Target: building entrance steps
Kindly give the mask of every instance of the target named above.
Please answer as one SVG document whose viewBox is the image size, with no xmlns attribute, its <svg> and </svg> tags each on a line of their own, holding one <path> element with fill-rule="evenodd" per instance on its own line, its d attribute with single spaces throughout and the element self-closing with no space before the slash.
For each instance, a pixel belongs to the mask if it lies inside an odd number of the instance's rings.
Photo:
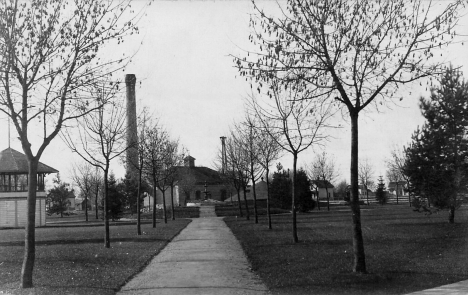
<svg viewBox="0 0 468 295">
<path fill-rule="evenodd" d="M 118 294 L 124 295 L 131 294 L 239 294 L 253 295 L 268 294 L 268 289 L 254 273 L 250 271 L 250 266 L 240 244 L 220 217 L 215 217 L 214 206 L 201 206 L 200 211 L 200 218 L 196 218 L 155 257 L 145 269 L 126 284 Z"/>
</svg>

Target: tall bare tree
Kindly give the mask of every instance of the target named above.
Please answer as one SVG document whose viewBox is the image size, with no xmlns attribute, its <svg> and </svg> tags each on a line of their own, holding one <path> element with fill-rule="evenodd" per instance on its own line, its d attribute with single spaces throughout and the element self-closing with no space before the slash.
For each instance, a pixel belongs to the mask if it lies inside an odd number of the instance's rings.
<svg viewBox="0 0 468 295">
<path fill-rule="evenodd" d="M 153 204 L 152 225 L 154 229 L 156 226 L 156 204 L 157 188 L 165 187 L 164 192 L 168 186 L 166 176 L 164 163 L 165 159 L 165 151 L 169 141 L 169 136 L 166 130 L 156 122 L 149 124 L 150 127 L 146 129 L 145 134 L 144 143 L 146 167 L 147 169 L 146 175 L 150 180 L 153 191 Z M 167 223 L 167 218 L 165 208 L 165 195 L 163 194 L 164 221 Z"/>
<path fill-rule="evenodd" d="M 366 158 L 359 162 L 359 178 L 360 182 L 366 191 L 367 204 L 369 205 L 369 189 L 374 183 L 373 181 L 374 177 L 374 169 L 368 158 Z"/>
<path fill-rule="evenodd" d="M 327 134 L 322 133 L 322 129 L 327 127 L 327 121 L 332 115 L 331 105 L 327 104 L 320 100 L 313 99 L 305 96 L 308 93 L 299 87 L 282 88 L 276 80 L 271 80 L 271 84 L 267 94 L 260 96 L 256 96 L 252 94 L 250 106 L 266 132 L 274 139 L 278 139 L 277 144 L 285 151 L 289 153 L 293 156 L 292 191 L 292 233 L 294 242 L 298 243 L 295 200 L 296 200 L 296 195 L 297 159 L 299 154 L 314 144 L 318 144 L 322 141 L 327 138 Z"/>
<path fill-rule="evenodd" d="M 327 210 L 330 211 L 330 201 L 328 189 L 328 183 L 333 184 L 339 175 L 334 162 L 333 156 L 330 156 L 324 151 L 306 168 L 312 180 L 319 180 L 323 182 L 325 187 L 327 199 Z M 317 201 L 319 205 L 319 200 L 317 196 Z"/>
<path fill-rule="evenodd" d="M 250 214 L 247 199 L 246 193 L 247 187 L 249 180 L 249 164 L 247 160 L 246 150 L 239 143 L 239 141 L 235 140 L 235 131 L 231 129 L 230 136 L 226 139 L 226 144 L 227 162 L 229 167 L 232 167 L 232 174 L 231 178 L 233 182 L 233 184 L 237 191 L 239 210 L 240 217 L 243 215 L 242 210 L 240 196 L 240 188 L 243 192 L 245 211 L 246 209 L 246 219 L 250 221 Z"/>
<path fill-rule="evenodd" d="M 251 116 L 247 115 L 244 121 L 234 126 L 235 133 L 231 133 L 232 138 L 236 141 L 236 145 L 242 149 L 243 149 L 243 154 L 247 163 L 247 170 L 252 186 L 252 191 L 254 210 L 254 217 L 255 223 L 258 223 L 257 194 L 256 196 L 256 183 L 260 178 L 263 172 L 263 168 L 259 160 L 259 151 L 258 146 L 260 139 L 258 136 L 258 123 Z"/>
<path fill-rule="evenodd" d="M 174 191 L 174 187 L 179 179 L 180 179 L 178 174 L 179 170 L 178 167 L 183 165 L 185 156 L 185 150 L 180 148 L 179 140 L 171 140 L 167 146 L 165 153 L 165 162 L 167 169 L 167 181 L 170 187 L 171 201 L 171 219 L 175 221 Z"/>
<path fill-rule="evenodd" d="M 25 247 L 21 278 L 21 288 L 29 288 L 33 286 L 32 279 L 35 255 L 35 225 L 37 166 L 46 148 L 68 122 L 92 111 L 101 105 L 89 104 L 95 99 L 88 95 L 88 87 L 95 81 L 122 68 L 126 59 L 112 60 L 101 53 L 103 46 L 111 41 L 123 41 L 126 35 L 138 33 L 138 29 L 135 25 L 141 15 L 130 14 L 130 1 L 123 0 L 115 1 L 98 1 L 76 0 L 64 5 L 62 1 L 50 0 L 34 0 L 28 1 L 10 0 L 0 2 L 0 82 L 2 89 L 0 93 L 0 111 L 9 116 L 16 130 L 29 165 L 28 177 L 27 220 L 25 228 Z M 38 141 L 32 139 L 40 134 Z"/>
<path fill-rule="evenodd" d="M 280 158 L 282 150 L 280 145 L 278 143 L 280 139 L 280 134 L 274 132 L 270 132 L 266 131 L 270 128 L 270 124 L 265 120 L 264 123 L 258 131 L 257 135 L 259 139 L 258 146 L 258 154 L 259 162 L 262 166 L 265 172 L 265 176 L 267 187 L 267 208 L 268 228 L 272 229 L 271 215 L 270 208 L 270 192 L 269 173 L 272 162 Z"/>
<path fill-rule="evenodd" d="M 462 8 L 465 4 L 463 0 L 450 1 L 441 6 L 439 1 L 414 0 L 385 0 L 381 1 L 361 0 L 356 1 L 338 0 L 313 1 L 295 0 L 288 0 L 285 4 L 278 2 L 280 9 L 280 17 L 269 15 L 253 0 L 255 13 L 251 14 L 250 25 L 252 29 L 249 39 L 259 50 L 234 59 L 241 76 L 250 77 L 257 90 L 270 87 L 270 80 L 280 80 L 282 87 L 305 88 L 309 96 L 322 97 L 342 107 L 343 111 L 348 114 L 351 122 L 351 198 L 354 264 L 353 272 L 366 273 L 365 255 L 361 224 L 358 188 L 358 122 L 359 114 L 370 105 L 386 104 L 399 98 L 398 86 L 441 73 L 444 66 L 443 62 L 437 62 L 434 57 L 442 52 L 437 50 L 453 42 L 456 35 L 456 26 L 461 16 Z"/>
<path fill-rule="evenodd" d="M 77 121 L 77 125 L 73 134 L 67 130 L 62 132 L 62 137 L 71 150 L 91 165 L 100 169 L 103 171 L 104 193 L 104 216 L 105 232 L 104 243 L 106 248 L 110 248 L 108 200 L 109 180 L 109 171 L 111 161 L 121 156 L 130 147 L 126 145 L 126 113 L 122 97 L 118 96 L 117 82 L 109 86 L 107 83 L 103 85 L 96 85 L 94 94 L 98 101 L 103 101 L 106 103 L 102 107 L 91 112 L 86 116 L 82 117 Z"/>
</svg>

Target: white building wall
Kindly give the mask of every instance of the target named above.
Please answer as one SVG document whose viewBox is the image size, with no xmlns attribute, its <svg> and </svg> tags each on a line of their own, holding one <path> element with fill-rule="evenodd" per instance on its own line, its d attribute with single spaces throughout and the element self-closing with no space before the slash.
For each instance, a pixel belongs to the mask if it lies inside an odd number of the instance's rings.
<svg viewBox="0 0 468 295">
<path fill-rule="evenodd" d="M 23 227 L 26 225 L 27 215 L 27 192 L 6 192 L 4 193 L 0 193 L 0 227 Z M 45 194 L 45 192 L 37 192 L 36 207 L 36 212 L 35 219 L 36 227 L 46 225 Z"/>
</svg>

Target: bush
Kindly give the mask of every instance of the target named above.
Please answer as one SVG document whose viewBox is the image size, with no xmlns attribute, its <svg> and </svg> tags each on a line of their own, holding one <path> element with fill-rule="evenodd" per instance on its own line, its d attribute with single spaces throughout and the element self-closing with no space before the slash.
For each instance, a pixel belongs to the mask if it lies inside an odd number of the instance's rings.
<svg viewBox="0 0 468 295">
<path fill-rule="evenodd" d="M 282 169 L 280 169 L 274 173 L 270 191 L 271 197 L 272 207 L 276 207 L 282 209 L 291 210 L 292 200 L 292 181 L 289 177 L 289 173 Z M 304 170 L 301 169 L 297 171 L 296 182 L 296 195 L 295 206 L 297 211 L 306 212 L 314 209 L 317 203 L 312 198 L 312 192 L 310 189 L 310 182 Z"/>
</svg>

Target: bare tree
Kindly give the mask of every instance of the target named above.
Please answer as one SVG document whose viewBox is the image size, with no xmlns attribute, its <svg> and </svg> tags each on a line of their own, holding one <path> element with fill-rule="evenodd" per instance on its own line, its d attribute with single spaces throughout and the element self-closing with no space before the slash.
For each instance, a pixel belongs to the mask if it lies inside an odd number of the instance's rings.
<svg viewBox="0 0 468 295">
<path fill-rule="evenodd" d="M 91 165 L 97 167 L 103 171 L 104 191 L 104 210 L 105 236 L 104 243 L 106 248 L 110 248 L 109 226 L 108 205 L 108 191 L 109 169 L 111 161 L 121 156 L 129 147 L 125 144 L 126 134 L 126 114 L 122 99 L 117 99 L 117 82 L 110 86 L 107 83 L 103 85 L 97 85 L 94 94 L 98 101 L 104 101 L 105 103 L 102 107 L 91 112 L 77 121 L 77 125 L 73 134 L 67 131 L 62 132 L 62 137 L 71 150 Z"/>
<path fill-rule="evenodd" d="M 88 207 L 89 203 L 88 203 L 91 198 L 92 193 L 94 189 L 95 181 L 95 176 L 94 167 L 85 161 L 84 163 L 78 164 L 74 164 L 72 167 L 72 178 L 73 182 L 77 185 L 80 190 L 81 194 L 84 198 L 85 208 L 85 219 L 88 223 Z"/>
<path fill-rule="evenodd" d="M 265 176 L 267 187 L 267 208 L 268 228 L 272 229 L 271 215 L 270 208 L 270 192 L 269 173 L 272 162 L 280 158 L 282 149 L 278 143 L 280 139 L 278 133 L 266 131 L 271 128 L 269 123 L 265 120 L 263 125 L 258 131 L 257 135 L 259 139 L 258 144 L 258 160 L 260 164 L 264 168 L 265 172 Z"/>
<path fill-rule="evenodd" d="M 303 89 L 297 87 L 284 89 L 276 81 L 272 80 L 267 95 L 261 96 L 251 96 L 251 102 L 250 106 L 266 132 L 274 139 L 278 139 L 277 144 L 284 150 L 290 153 L 293 157 L 292 190 L 292 232 L 294 242 L 298 242 L 296 219 L 296 209 L 295 205 L 296 195 L 297 159 L 299 154 L 314 144 L 317 144 L 328 137 L 320 131 L 327 126 L 325 121 L 332 116 L 331 106 L 319 100 L 304 97 Z"/>
<path fill-rule="evenodd" d="M 337 103 L 349 116 L 351 124 L 351 198 L 354 264 L 353 272 L 367 273 L 361 223 L 358 188 L 358 122 L 359 114 L 370 105 L 386 104 L 399 97 L 398 86 L 443 72 L 444 62 L 435 62 L 433 57 L 441 53 L 436 50 L 453 42 L 456 35 L 456 26 L 461 16 L 463 0 L 450 1 L 443 7 L 430 1 L 385 0 L 376 2 L 367 0 L 350 1 L 344 0 L 331 0 L 310 2 L 301 0 L 288 0 L 285 7 L 280 7 L 281 15 L 277 17 L 268 15 L 254 2 L 255 13 L 251 14 L 250 24 L 252 29 L 249 40 L 259 48 L 259 52 L 250 52 L 247 57 L 235 57 L 234 61 L 238 67 L 240 75 L 250 77 L 258 91 L 270 87 L 270 80 L 280 80 L 282 87 L 305 88 L 309 95 L 326 99 L 331 103 Z"/>
<path fill-rule="evenodd" d="M 333 184 L 338 176 L 339 176 L 335 166 L 335 161 L 334 163 L 333 157 L 328 156 L 324 150 L 312 163 L 307 169 L 311 178 L 315 180 L 321 180 L 324 184 L 326 192 L 327 200 L 327 210 L 330 211 L 330 206 L 328 188 L 328 183 Z M 319 205 L 319 200 L 317 196 L 317 201 Z"/>
<path fill-rule="evenodd" d="M 247 170 L 250 180 L 252 184 L 252 190 L 254 210 L 254 217 L 255 223 L 258 223 L 258 211 L 257 206 L 256 185 L 256 181 L 259 180 L 263 171 L 262 165 L 259 162 L 259 154 L 258 146 L 260 138 L 258 136 L 258 122 L 255 122 L 254 119 L 247 115 L 245 120 L 239 124 L 234 126 L 235 130 L 235 133 L 231 133 L 232 138 L 236 141 L 236 143 L 240 148 L 244 150 L 243 153 L 247 162 Z"/>
<path fill-rule="evenodd" d="M 28 177 L 27 220 L 25 228 L 25 247 L 21 278 L 21 288 L 29 288 L 33 286 L 32 279 L 35 255 L 35 221 L 37 170 L 38 163 L 46 148 L 57 135 L 67 122 L 93 111 L 94 107 L 101 107 L 88 103 L 95 98 L 87 96 L 89 86 L 95 81 L 122 68 L 124 59 L 111 60 L 101 54 L 103 45 L 113 40 L 122 42 L 126 35 L 138 33 L 137 22 L 140 15 L 129 14 L 130 1 L 123 0 L 115 1 L 98 1 L 77 0 L 64 5 L 61 1 L 49 0 L 36 0 L 26 1 L 12 0 L 0 2 L 0 81 L 2 88 L 0 95 L 0 111 L 9 116 L 16 130 L 29 165 Z M 37 146 L 33 147 L 33 142 L 38 142 Z M 36 136 L 40 141 L 32 140 Z"/>
<path fill-rule="evenodd" d="M 229 165 L 228 166 L 232 167 L 232 178 L 233 184 L 237 191 L 238 198 L 239 212 L 242 217 L 242 211 L 240 197 L 240 189 L 244 190 L 243 191 L 244 202 L 246 213 L 246 219 L 250 221 L 250 214 L 247 199 L 246 193 L 247 187 L 249 180 L 249 163 L 247 160 L 246 150 L 239 144 L 239 141 L 235 140 L 235 134 L 233 130 L 230 131 L 230 137 L 227 138 L 226 143 L 227 161 Z"/>
<path fill-rule="evenodd" d="M 387 160 L 386 162 L 388 169 L 388 171 L 392 171 L 391 173 L 396 176 L 395 178 L 400 180 L 398 181 L 403 181 L 403 179 L 406 183 L 407 188 L 409 188 L 410 180 L 405 173 L 405 167 L 406 157 L 402 149 L 398 149 L 397 147 L 394 147 L 391 152 L 391 159 Z M 411 198 L 410 194 L 408 194 L 408 199 L 409 205 L 411 208 Z M 394 178 L 393 175 L 392 178 Z"/>
<path fill-rule="evenodd" d="M 366 157 L 364 160 L 360 162 L 359 167 L 359 178 L 360 182 L 363 186 L 366 191 L 367 204 L 369 205 L 369 189 L 374 183 L 372 179 L 374 178 L 374 170 L 372 165 Z"/>
<path fill-rule="evenodd" d="M 146 144 L 145 138 L 146 134 L 146 129 L 149 128 L 149 114 L 147 109 L 145 107 L 139 117 L 138 120 L 137 128 L 141 130 L 136 138 L 132 138 L 135 142 L 133 143 L 135 155 L 137 157 L 128 156 L 122 157 L 128 166 L 129 164 L 133 171 L 137 171 L 138 175 L 138 181 L 136 201 L 137 221 L 137 235 L 141 235 L 141 194 L 142 188 L 143 174 L 146 170 L 146 160 L 145 162 Z M 130 181 L 135 181 L 135 175 L 130 175 Z M 127 128 L 129 128 L 129 122 L 127 122 Z"/>
<path fill-rule="evenodd" d="M 169 135 L 157 122 L 148 125 L 151 126 L 145 130 L 145 139 L 144 143 L 146 167 L 147 169 L 146 174 L 152 184 L 153 194 L 153 206 L 152 225 L 154 229 L 156 226 L 156 205 L 157 187 L 163 192 L 163 210 L 165 223 L 167 223 L 165 200 L 165 191 L 168 187 L 164 163 L 165 159 L 165 151 L 169 141 Z M 160 189 L 164 187 L 164 191 Z"/>
<path fill-rule="evenodd" d="M 171 219 L 175 221 L 174 200 L 174 187 L 179 179 L 178 171 L 179 172 L 178 167 L 182 165 L 185 157 L 184 149 L 180 150 L 180 145 L 178 140 L 171 140 L 167 146 L 165 158 L 165 162 L 167 169 L 167 181 L 170 187 L 171 201 Z"/>
</svg>

